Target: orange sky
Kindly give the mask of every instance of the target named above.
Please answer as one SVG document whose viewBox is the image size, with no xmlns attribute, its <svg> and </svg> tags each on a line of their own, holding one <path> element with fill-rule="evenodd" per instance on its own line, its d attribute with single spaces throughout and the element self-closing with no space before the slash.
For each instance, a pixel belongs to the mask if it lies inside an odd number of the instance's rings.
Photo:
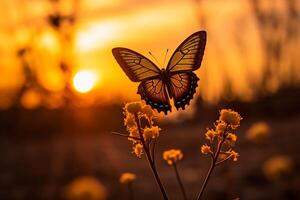
<svg viewBox="0 0 300 200">
<path fill-rule="evenodd" d="M 169 0 L 159 1 L 115 0 L 110 1 L 74 0 L 64 0 L 58 10 L 67 15 L 76 10 L 77 21 L 73 30 L 73 40 L 68 51 L 64 49 L 56 31 L 47 25 L 45 18 L 51 10 L 49 2 L 45 0 L 2 0 L 0 4 L 0 40 L 1 44 L 0 51 L 0 72 L 3 76 L 0 80 L 0 90 L 5 92 L 15 90 L 23 84 L 24 79 L 20 65 L 20 61 L 16 59 L 15 50 L 30 41 L 35 45 L 35 51 L 29 59 L 33 63 L 34 69 L 39 76 L 39 81 L 45 87 L 53 91 L 60 91 L 64 86 L 64 78 L 58 67 L 61 57 L 69 58 L 74 76 L 78 70 L 91 70 L 100 78 L 96 83 L 93 94 L 99 96 L 102 100 L 131 99 L 137 99 L 137 84 L 130 81 L 118 66 L 111 53 L 112 47 L 121 46 L 135 50 L 149 57 L 147 52 L 150 51 L 156 56 L 160 63 L 163 63 L 164 54 L 167 48 L 173 51 L 187 36 L 196 31 L 204 29 L 208 31 L 208 42 L 202 66 L 196 73 L 200 76 L 200 86 L 197 94 L 209 102 L 216 102 L 222 97 L 231 98 L 251 99 L 255 94 L 256 88 L 262 82 L 264 54 L 261 44 L 261 39 L 258 26 L 248 1 L 205 0 L 197 4 L 193 1 Z M 290 59 L 286 58 L 280 66 L 278 80 L 271 85 L 274 89 L 299 67 L 295 69 L 288 66 Z M 284 14 L 286 8 L 282 6 L 284 1 L 277 1 L 282 3 L 275 8 Z M 226 94 L 226 88 L 229 84 L 234 92 L 231 97 Z M 289 52 L 298 46 L 287 46 Z"/>
</svg>

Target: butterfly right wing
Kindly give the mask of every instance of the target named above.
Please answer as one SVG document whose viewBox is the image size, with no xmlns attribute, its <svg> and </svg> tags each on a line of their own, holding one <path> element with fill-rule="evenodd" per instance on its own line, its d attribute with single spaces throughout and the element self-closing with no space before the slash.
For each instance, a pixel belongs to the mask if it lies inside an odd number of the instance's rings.
<svg viewBox="0 0 300 200">
<path fill-rule="evenodd" d="M 171 107 L 166 89 L 166 86 L 161 79 L 148 79 L 150 80 L 145 80 L 141 82 L 138 88 L 138 94 L 140 94 L 142 99 L 146 101 L 147 104 L 154 108 L 159 112 L 163 111 L 166 115 L 168 111 L 171 111 Z"/>
<path fill-rule="evenodd" d="M 180 73 L 174 74 L 170 76 L 170 83 L 169 90 L 170 88 L 169 94 L 173 96 L 172 97 L 174 100 L 174 104 L 177 110 L 180 108 L 185 109 L 185 105 L 189 105 L 191 100 L 192 100 L 195 93 L 196 93 L 196 89 L 198 85 L 198 83 L 197 83 L 199 79 L 193 72 L 184 72 Z"/>
<path fill-rule="evenodd" d="M 126 48 L 113 48 L 112 52 L 114 56 L 118 63 L 129 78 L 131 81 L 136 82 L 160 77 L 160 69 L 151 61 L 142 55 L 136 52 Z"/>
<path fill-rule="evenodd" d="M 206 32 L 204 31 L 200 31 L 196 32 L 191 35 L 180 44 L 171 57 L 168 64 L 166 69 L 170 74 L 174 74 L 182 72 L 188 72 L 196 70 L 200 67 L 204 53 L 205 48 L 206 44 Z"/>
</svg>

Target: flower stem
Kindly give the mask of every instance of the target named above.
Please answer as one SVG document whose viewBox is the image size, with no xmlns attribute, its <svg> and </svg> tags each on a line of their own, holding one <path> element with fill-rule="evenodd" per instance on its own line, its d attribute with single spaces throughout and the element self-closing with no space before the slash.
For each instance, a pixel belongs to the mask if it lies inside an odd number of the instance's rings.
<svg viewBox="0 0 300 200">
<path fill-rule="evenodd" d="M 134 194 L 133 190 L 132 183 L 129 183 L 128 186 L 129 194 L 129 198 L 130 200 L 134 200 Z"/>
<path fill-rule="evenodd" d="M 176 163 L 174 161 L 173 165 L 177 180 L 179 184 L 183 197 L 184 200 L 187 200 L 187 196 L 183 185 L 180 177 L 178 171 Z"/>
<path fill-rule="evenodd" d="M 217 160 L 221 151 L 222 147 L 223 144 L 226 138 L 226 137 L 227 136 L 223 137 L 221 141 L 218 144 L 216 152 L 213 158 L 212 159 L 211 165 L 205 179 L 203 183 L 199 194 L 198 195 L 197 200 L 200 200 L 203 195 L 205 189 L 207 185 L 209 179 L 213 171 L 216 166 Z"/>
<path fill-rule="evenodd" d="M 216 165 L 217 166 L 223 163 L 228 160 L 233 156 L 231 155 L 228 156 L 224 159 L 220 161 L 216 162 L 215 166 Z"/>
<path fill-rule="evenodd" d="M 154 139 L 152 146 L 152 162 L 155 167 L 155 149 L 156 143 L 156 139 Z"/>
<path fill-rule="evenodd" d="M 139 118 L 137 113 L 135 113 L 134 115 L 137 123 L 139 135 L 140 135 L 140 139 L 144 149 L 149 165 L 152 171 L 156 181 L 158 185 L 163 196 L 164 200 L 168 200 L 168 197 L 164 187 L 161 181 L 159 176 L 155 165 L 154 164 L 153 160 L 152 160 L 149 148 L 148 148 L 144 139 L 143 135 Z"/>
<path fill-rule="evenodd" d="M 129 138 L 131 138 L 138 141 L 140 140 L 140 138 L 132 136 L 131 136 L 124 134 L 116 132 L 111 132 L 112 134 L 124 137 Z"/>
</svg>

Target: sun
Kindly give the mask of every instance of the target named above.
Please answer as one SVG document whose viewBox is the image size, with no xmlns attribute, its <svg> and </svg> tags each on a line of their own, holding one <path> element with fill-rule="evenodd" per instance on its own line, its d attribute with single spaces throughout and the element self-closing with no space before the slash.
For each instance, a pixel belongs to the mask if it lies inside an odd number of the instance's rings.
<svg viewBox="0 0 300 200">
<path fill-rule="evenodd" d="M 98 78 L 97 74 L 95 72 L 88 70 L 81 70 L 76 73 L 73 78 L 73 86 L 75 90 L 81 93 L 86 93 L 92 90 L 94 87 Z"/>
</svg>

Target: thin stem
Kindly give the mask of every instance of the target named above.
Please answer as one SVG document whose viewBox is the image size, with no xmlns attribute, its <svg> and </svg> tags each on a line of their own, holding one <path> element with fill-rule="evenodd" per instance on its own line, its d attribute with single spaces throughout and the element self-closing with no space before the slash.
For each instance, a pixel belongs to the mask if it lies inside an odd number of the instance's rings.
<svg viewBox="0 0 300 200">
<path fill-rule="evenodd" d="M 185 190 L 185 189 L 182 182 L 178 172 L 177 166 L 175 162 L 174 161 L 173 165 L 176 176 L 176 178 L 180 187 L 183 197 L 184 200 L 187 200 L 187 196 Z"/>
<path fill-rule="evenodd" d="M 155 149 L 156 143 L 156 139 L 154 139 L 152 146 L 152 162 L 155 167 Z"/>
<path fill-rule="evenodd" d="M 200 193 L 198 195 L 197 200 L 200 200 L 206 187 L 206 186 L 211 175 L 215 166 L 214 161 L 215 160 L 212 160 L 211 165 L 205 179 L 200 191 Z"/>
<path fill-rule="evenodd" d="M 140 138 L 132 136 L 131 136 L 124 134 L 116 132 L 111 132 L 112 134 L 124 137 L 131 138 L 135 140 L 141 141 L 140 140 Z"/>
<path fill-rule="evenodd" d="M 141 141 L 142 144 L 147 158 L 149 164 L 154 176 L 157 183 L 159 187 L 164 199 L 167 200 L 168 200 L 168 197 L 164 187 L 157 172 L 156 167 L 153 163 L 153 162 L 151 158 L 150 152 L 146 145 L 141 128 L 140 119 L 139 121 L 138 115 L 136 112 L 134 115 L 136 120 L 140 137 Z"/>
<path fill-rule="evenodd" d="M 221 141 L 219 142 L 218 143 L 217 149 L 216 153 L 215 153 L 211 163 L 211 165 L 204 181 L 199 194 L 198 195 L 197 200 L 200 200 L 203 195 L 205 189 L 207 185 L 209 179 L 213 171 L 216 166 L 216 163 L 219 156 L 220 152 L 222 148 L 223 143 L 224 143 L 226 138 L 226 134 L 224 132 L 224 135 Z"/>
<path fill-rule="evenodd" d="M 216 167 L 217 166 L 228 160 L 233 156 L 231 155 L 228 156 L 224 159 L 215 163 Z"/>
<path fill-rule="evenodd" d="M 128 185 L 129 197 L 130 200 L 134 200 L 134 192 L 132 184 L 133 183 L 129 183 Z"/>
</svg>

